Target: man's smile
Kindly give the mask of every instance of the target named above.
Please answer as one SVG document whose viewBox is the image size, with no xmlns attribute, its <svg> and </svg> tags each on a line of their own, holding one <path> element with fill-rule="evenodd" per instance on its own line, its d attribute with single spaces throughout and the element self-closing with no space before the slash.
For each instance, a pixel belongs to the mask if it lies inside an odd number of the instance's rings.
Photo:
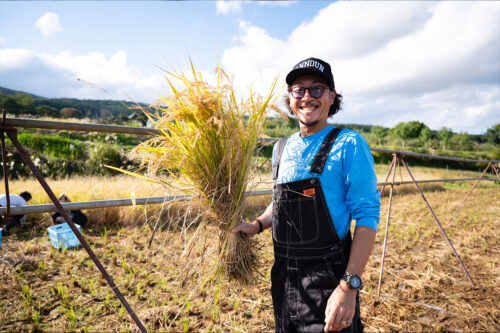
<svg viewBox="0 0 500 333">
<path fill-rule="evenodd" d="M 301 105 L 300 110 L 303 111 L 307 113 L 311 113 L 317 110 L 318 109 L 318 105 L 304 105 L 306 106 L 302 106 Z"/>
</svg>

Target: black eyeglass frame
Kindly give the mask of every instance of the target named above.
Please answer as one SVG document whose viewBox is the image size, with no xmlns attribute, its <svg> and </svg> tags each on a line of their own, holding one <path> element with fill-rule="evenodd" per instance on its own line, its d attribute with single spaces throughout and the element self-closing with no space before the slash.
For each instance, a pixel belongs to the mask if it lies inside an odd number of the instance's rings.
<svg viewBox="0 0 500 333">
<path fill-rule="evenodd" d="M 292 96 L 293 98 L 297 99 L 301 99 L 305 96 L 306 92 L 307 91 L 312 98 L 321 98 L 323 95 L 325 90 L 330 90 L 331 88 L 327 86 L 313 86 L 308 88 L 302 87 L 291 87 L 289 88 L 289 92 Z M 311 89 L 319 89 L 318 93 L 320 94 L 318 95 L 312 92 L 315 91 Z M 297 89 L 301 90 L 301 92 L 298 92 Z M 298 95 L 295 94 L 298 93 Z"/>
</svg>

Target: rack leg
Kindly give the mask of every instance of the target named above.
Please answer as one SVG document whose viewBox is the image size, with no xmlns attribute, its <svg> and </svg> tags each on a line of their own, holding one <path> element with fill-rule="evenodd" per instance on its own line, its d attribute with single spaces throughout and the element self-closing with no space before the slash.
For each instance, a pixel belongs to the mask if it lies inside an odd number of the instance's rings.
<svg viewBox="0 0 500 333">
<path fill-rule="evenodd" d="M 388 233 L 388 232 L 390 216 L 391 212 L 394 184 L 396 172 L 396 167 L 394 167 L 393 170 L 392 182 L 391 183 L 389 198 L 389 202 L 387 216 L 386 220 L 384 240 L 383 245 L 383 249 L 381 258 L 379 278 L 377 296 L 380 297 L 380 293 L 381 289 L 383 273 L 386 250 Z M 398 159 L 397 155 L 395 153 L 393 156 L 393 165 L 395 166 Z"/>
<path fill-rule="evenodd" d="M 475 284 L 472 279 L 470 275 L 451 242 L 443 228 L 439 220 L 435 214 L 432 208 L 428 202 L 418 184 L 415 180 L 413 176 L 405 162 L 403 158 L 401 158 L 401 160 L 404 166 L 408 172 L 424 201 L 432 214 L 440 230 L 450 246 L 455 256 L 459 262 L 467 277 L 473 286 L 475 286 Z"/>
<path fill-rule="evenodd" d="M 17 132 L 15 129 L 6 131 L 8 136 L 20 154 L 25 163 L 27 164 L 51 200 L 52 200 L 58 211 L 64 218 L 91 258 L 116 295 L 127 310 L 139 329 L 143 333 L 147 333 L 146 328 L 130 306 L 116 285 L 113 280 L 99 260 L 82 235 L 78 230 L 69 216 L 66 212 L 53 192 L 39 171 L 31 160 L 26 152 L 17 139 Z"/>
</svg>

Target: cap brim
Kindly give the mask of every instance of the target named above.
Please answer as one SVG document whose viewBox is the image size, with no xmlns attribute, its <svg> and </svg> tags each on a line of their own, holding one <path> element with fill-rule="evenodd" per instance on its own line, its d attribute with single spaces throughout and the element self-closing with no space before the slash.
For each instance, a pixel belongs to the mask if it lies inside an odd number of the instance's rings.
<svg viewBox="0 0 500 333">
<path fill-rule="evenodd" d="M 321 78 L 330 86 L 332 85 L 332 82 L 329 82 L 329 80 L 324 73 L 320 72 L 320 71 L 309 68 L 299 68 L 292 70 L 286 77 L 286 83 L 291 86 L 296 79 L 301 76 L 312 75 L 317 76 Z"/>
</svg>

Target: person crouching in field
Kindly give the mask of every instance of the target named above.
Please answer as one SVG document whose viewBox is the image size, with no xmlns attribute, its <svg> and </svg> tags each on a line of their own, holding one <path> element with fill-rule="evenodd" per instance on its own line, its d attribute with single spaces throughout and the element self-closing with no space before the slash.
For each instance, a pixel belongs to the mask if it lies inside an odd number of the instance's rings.
<svg viewBox="0 0 500 333">
<path fill-rule="evenodd" d="M 72 210 L 68 213 L 73 222 L 83 227 L 86 225 L 87 221 L 87 216 L 80 211 L 82 210 Z M 59 224 L 66 223 L 65 219 L 61 216 L 59 212 L 57 212 L 52 215 L 52 219 L 54 224 Z M 71 201 L 68 196 L 63 193 L 58 198 L 61 203 L 66 203 Z"/>
<path fill-rule="evenodd" d="M 275 317 L 276 332 L 363 332 L 359 306 L 359 291 L 363 285 L 361 277 L 373 247 L 380 214 L 380 195 L 377 189 L 373 158 L 366 142 L 357 132 L 328 125 L 327 119 L 339 111 L 342 101 L 342 95 L 336 92 L 330 65 L 325 61 L 315 58 L 309 58 L 298 63 L 287 75 L 288 93 L 286 101 L 290 111 L 299 121 L 300 131 L 278 142 L 273 149 L 273 201 L 257 219 L 251 223 L 243 222 L 231 231 L 235 233 L 242 232 L 250 237 L 272 226 L 275 260 L 271 273 L 273 306 Z M 350 229 L 352 219 L 357 220 L 352 240 Z"/>
<path fill-rule="evenodd" d="M 9 235 L 12 228 L 20 225 L 26 223 L 26 216 L 23 214 L 19 215 L 14 215 L 9 218 L 11 219 L 6 219 L 6 224 L 3 229 L 2 233 L 5 237 Z M 18 206 L 22 206 L 27 205 L 28 200 L 31 200 L 32 196 L 28 191 L 24 191 L 18 195 L 9 194 L 10 207 Z M 0 207 L 7 207 L 7 197 L 5 194 L 0 196 Z M 3 222 L 3 220 L 0 216 L 0 222 Z"/>
</svg>

